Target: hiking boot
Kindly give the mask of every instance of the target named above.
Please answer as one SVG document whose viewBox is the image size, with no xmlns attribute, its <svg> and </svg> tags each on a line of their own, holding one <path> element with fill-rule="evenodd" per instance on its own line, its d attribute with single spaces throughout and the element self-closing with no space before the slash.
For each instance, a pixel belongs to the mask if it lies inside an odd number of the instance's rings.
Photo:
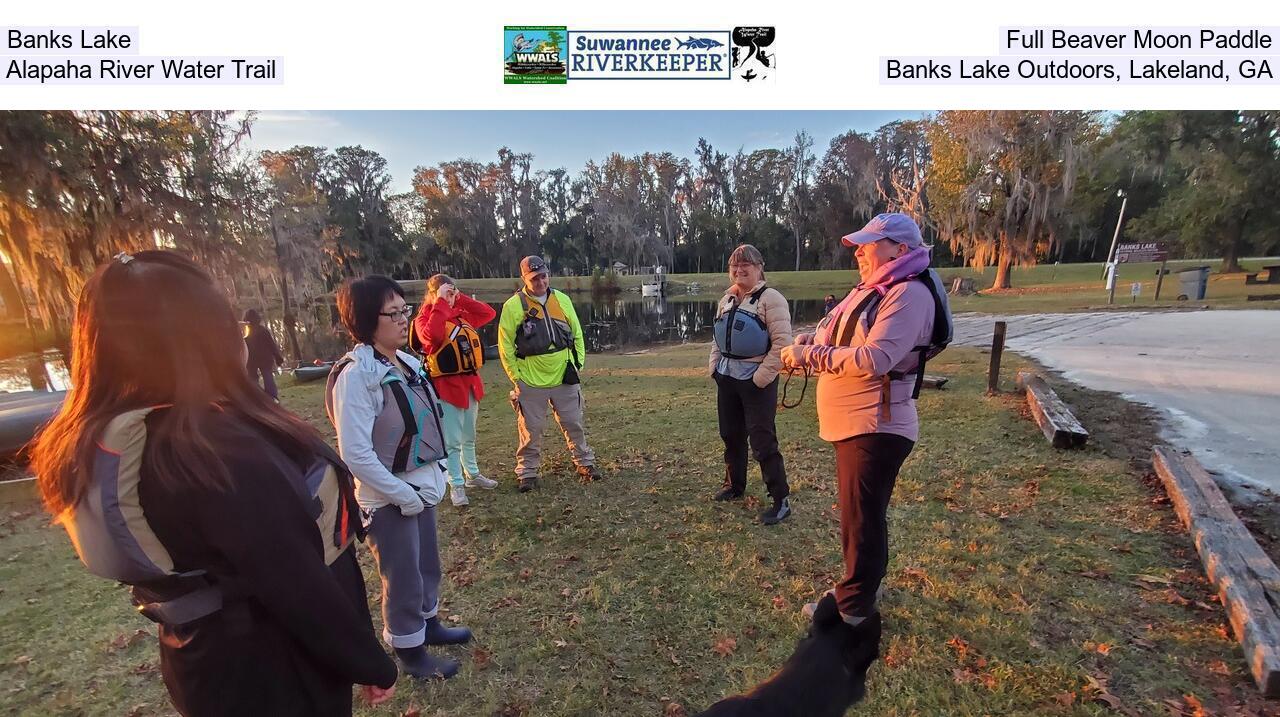
<svg viewBox="0 0 1280 717">
<path fill-rule="evenodd" d="M 466 476 L 465 485 L 466 488 L 478 488 L 488 490 L 495 489 L 498 485 L 498 481 L 486 477 L 480 474 Z"/>
<path fill-rule="evenodd" d="M 438 657 L 431 655 L 423 645 L 411 648 L 394 648 L 395 655 L 404 673 L 414 677 L 423 678 L 438 678 L 447 679 L 457 674 L 460 666 L 459 662 L 446 657 Z"/>
<path fill-rule="evenodd" d="M 816 601 L 808 603 L 803 606 L 801 611 L 803 616 L 808 620 L 812 620 L 818 604 Z M 877 590 L 874 603 L 872 609 L 873 613 L 878 612 L 879 606 L 883 598 L 885 588 L 883 582 Z M 851 619 L 856 621 L 849 624 L 856 624 L 864 619 L 851 616 L 844 616 L 848 623 Z M 828 595 L 834 595 L 834 589 L 828 589 L 819 598 L 819 600 Z"/>
<path fill-rule="evenodd" d="M 812 621 L 818 605 L 818 601 L 805 603 L 801 610 L 802 616 L 807 620 Z M 834 595 L 834 589 L 829 589 L 819 596 L 819 601 L 828 595 Z"/>
<path fill-rule="evenodd" d="M 464 507 L 469 505 L 469 501 L 463 486 L 456 486 L 450 485 L 449 489 L 451 502 L 456 507 Z"/>
<path fill-rule="evenodd" d="M 518 478 L 518 488 L 519 492 L 524 493 L 531 491 L 537 488 L 537 476 L 525 476 Z"/>
<path fill-rule="evenodd" d="M 472 638 L 472 633 L 470 629 L 462 626 L 451 628 L 444 625 L 437 616 L 426 620 L 425 644 L 432 645 L 452 645 L 468 643 Z"/>
<path fill-rule="evenodd" d="M 604 479 L 604 474 L 597 468 L 593 465 L 587 466 L 577 466 L 576 471 L 582 483 L 588 483 Z"/>
<path fill-rule="evenodd" d="M 779 523 L 790 515 L 791 511 L 788 498 L 785 497 L 780 500 L 775 501 L 773 505 L 762 513 L 760 517 L 761 523 L 765 525 L 773 525 Z"/>
<path fill-rule="evenodd" d="M 744 492 L 735 489 L 731 486 L 725 486 L 713 496 L 713 500 L 719 502 L 736 500 L 744 496 Z"/>
</svg>

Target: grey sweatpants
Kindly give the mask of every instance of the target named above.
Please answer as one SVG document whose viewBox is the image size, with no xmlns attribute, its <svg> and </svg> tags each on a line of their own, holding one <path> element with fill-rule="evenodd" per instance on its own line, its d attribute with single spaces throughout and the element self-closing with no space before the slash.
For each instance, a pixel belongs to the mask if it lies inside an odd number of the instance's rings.
<svg viewBox="0 0 1280 717">
<path fill-rule="evenodd" d="M 417 515 L 406 518 L 395 505 L 380 507 L 373 513 L 368 535 L 370 546 L 375 557 L 382 584 L 383 640 L 393 648 L 417 647 L 425 642 L 426 620 L 437 615 L 441 576 L 441 568 L 437 537 L 436 510 L 434 506 L 427 507 Z"/>
<path fill-rule="evenodd" d="M 579 384 L 567 385 L 563 384 L 552 388 L 535 388 L 521 382 L 520 391 L 516 407 L 519 440 L 515 470 L 517 477 L 537 477 L 541 462 L 541 442 L 546 420 L 547 408 L 550 403 L 577 466 L 590 466 L 594 464 L 594 453 L 587 443 L 584 419 L 584 403 Z"/>
</svg>

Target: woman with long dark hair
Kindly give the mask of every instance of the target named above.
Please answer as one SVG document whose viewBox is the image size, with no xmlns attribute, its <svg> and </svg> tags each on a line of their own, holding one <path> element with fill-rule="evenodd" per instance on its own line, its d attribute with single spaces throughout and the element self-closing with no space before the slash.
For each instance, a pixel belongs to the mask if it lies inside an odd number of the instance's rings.
<svg viewBox="0 0 1280 717">
<path fill-rule="evenodd" d="M 93 573 L 130 583 L 141 613 L 159 624 L 161 671 L 175 708 L 184 715 L 350 715 L 353 684 L 363 684 L 371 701 L 386 699 L 397 677 L 395 665 L 376 641 L 352 541 L 361 528 L 349 473 L 313 427 L 285 410 L 251 382 L 245 369 L 245 343 L 229 302 L 204 271 L 184 257 L 164 250 L 121 255 L 99 268 L 83 288 L 73 324 L 72 388 L 61 411 L 36 440 L 32 465 L 47 509 L 67 527 L 79 555 Z"/>
</svg>

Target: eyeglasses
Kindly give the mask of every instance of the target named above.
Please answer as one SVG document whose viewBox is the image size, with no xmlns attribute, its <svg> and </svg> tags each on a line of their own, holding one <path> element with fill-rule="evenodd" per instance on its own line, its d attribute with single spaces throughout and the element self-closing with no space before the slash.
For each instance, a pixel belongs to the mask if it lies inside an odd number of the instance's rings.
<svg viewBox="0 0 1280 717">
<path fill-rule="evenodd" d="M 402 310 L 390 312 L 379 312 L 379 316 L 384 316 L 389 318 L 396 322 L 403 321 L 407 321 L 414 314 L 414 307 L 410 304 L 406 304 Z"/>
</svg>

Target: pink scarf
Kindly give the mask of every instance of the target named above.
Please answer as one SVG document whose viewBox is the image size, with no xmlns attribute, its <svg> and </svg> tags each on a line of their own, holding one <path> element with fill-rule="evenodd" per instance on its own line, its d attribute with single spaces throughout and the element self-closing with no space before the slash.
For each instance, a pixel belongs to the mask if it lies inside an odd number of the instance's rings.
<svg viewBox="0 0 1280 717">
<path fill-rule="evenodd" d="M 842 323 L 841 317 L 859 304 L 869 291 L 877 291 L 882 297 L 892 285 L 914 277 L 929 268 L 931 257 L 930 247 L 921 246 L 894 260 L 883 265 L 851 290 L 847 296 L 829 313 L 827 319 L 820 323 L 815 334 L 815 345 L 830 345 L 837 327 Z"/>
</svg>

